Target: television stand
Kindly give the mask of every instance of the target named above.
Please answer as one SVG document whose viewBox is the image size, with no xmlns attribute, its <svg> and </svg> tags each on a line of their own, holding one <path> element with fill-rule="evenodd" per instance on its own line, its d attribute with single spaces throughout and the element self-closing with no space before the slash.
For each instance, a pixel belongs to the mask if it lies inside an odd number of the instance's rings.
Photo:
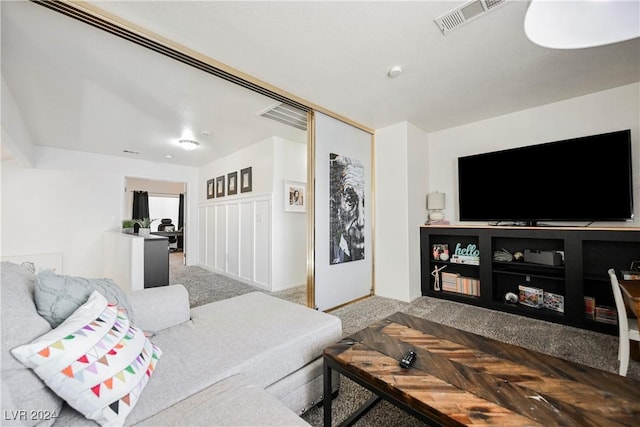
<svg viewBox="0 0 640 427">
<path fill-rule="evenodd" d="M 433 225 L 420 227 L 421 255 L 421 295 L 449 300 L 610 334 L 617 334 L 617 325 L 612 323 L 616 307 L 607 270 L 612 268 L 619 272 L 630 268 L 631 262 L 640 260 L 640 228 L 624 227 L 615 228 L 553 227 L 540 224 L 536 226 L 495 226 Z M 564 253 L 564 260 L 560 265 L 542 264 L 520 261 L 506 261 L 492 255 L 503 250 L 512 254 L 526 250 Z M 515 304 L 507 302 L 507 293 L 520 294 L 520 286 L 535 289 L 529 293 L 536 302 L 524 300 Z M 547 304 L 536 304 L 539 291 L 549 294 Z M 446 248 L 447 256 L 439 258 Z M 436 287 L 435 276 L 439 279 Z"/>
</svg>

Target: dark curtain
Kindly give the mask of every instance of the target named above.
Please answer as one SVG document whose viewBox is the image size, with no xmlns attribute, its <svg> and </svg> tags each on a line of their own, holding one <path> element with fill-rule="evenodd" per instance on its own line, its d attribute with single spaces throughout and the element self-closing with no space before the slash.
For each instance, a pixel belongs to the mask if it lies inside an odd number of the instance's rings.
<svg viewBox="0 0 640 427">
<path fill-rule="evenodd" d="M 179 202 L 178 223 L 178 230 L 183 230 L 184 222 L 184 195 L 182 192 L 179 196 Z M 178 248 L 184 248 L 183 241 L 183 236 L 178 236 Z"/>
<path fill-rule="evenodd" d="M 132 219 L 140 219 L 149 218 L 149 207 L 148 192 L 144 191 L 133 191 L 133 202 Z M 134 232 L 138 233 L 139 227 L 138 223 L 134 227 Z"/>
<path fill-rule="evenodd" d="M 178 223 L 178 230 L 182 230 L 184 223 L 184 195 L 182 192 L 179 196 L 179 202 Z"/>
</svg>

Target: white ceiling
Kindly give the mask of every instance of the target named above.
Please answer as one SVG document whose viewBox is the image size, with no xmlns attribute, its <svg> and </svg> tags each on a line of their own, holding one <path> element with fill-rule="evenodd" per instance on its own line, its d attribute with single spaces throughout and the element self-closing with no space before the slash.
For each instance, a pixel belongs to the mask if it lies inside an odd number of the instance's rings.
<svg viewBox="0 0 640 427">
<path fill-rule="evenodd" d="M 375 130 L 405 120 L 429 132 L 640 81 L 640 39 L 590 49 L 552 50 L 534 45 L 524 35 L 523 24 L 528 2 L 512 0 L 497 9 L 443 36 L 432 20 L 465 2 L 459 1 L 367 2 L 302 1 L 298 2 L 162 1 L 90 2 L 99 7 L 248 74 Z M 36 144 L 121 155 L 124 148 L 142 152 L 140 158 L 197 166 L 228 153 L 238 145 L 254 143 L 271 134 L 305 142 L 302 133 L 254 116 L 272 101 L 171 60 L 33 4 L 2 2 L 2 73 L 28 125 Z M 172 144 L 184 127 L 192 129 L 202 146 L 192 153 L 182 152 Z M 402 65 L 404 74 L 391 80 L 386 73 L 392 65 Z M 202 129 L 213 132 L 209 139 L 198 134 Z M 164 154 L 174 154 L 174 159 L 166 160 Z"/>
</svg>

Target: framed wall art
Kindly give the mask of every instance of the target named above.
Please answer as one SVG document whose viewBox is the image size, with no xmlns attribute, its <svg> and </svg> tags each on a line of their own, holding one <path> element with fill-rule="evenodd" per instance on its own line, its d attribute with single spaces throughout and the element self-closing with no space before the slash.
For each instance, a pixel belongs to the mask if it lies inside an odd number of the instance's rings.
<svg viewBox="0 0 640 427">
<path fill-rule="evenodd" d="M 285 211 L 290 212 L 306 212 L 306 184 L 302 182 L 284 180 L 284 197 Z"/>
<path fill-rule="evenodd" d="M 252 191 L 252 167 L 247 167 L 249 168 L 245 168 L 240 171 L 240 189 L 241 193 L 249 192 Z"/>
<path fill-rule="evenodd" d="M 223 175 L 216 178 L 216 197 L 224 197 L 225 195 L 225 176 Z"/>
<path fill-rule="evenodd" d="M 236 195 L 237 193 L 237 178 L 238 174 L 236 170 L 235 172 L 227 173 L 227 195 Z"/>
<path fill-rule="evenodd" d="M 213 199 L 215 196 L 215 179 L 209 179 L 208 181 L 207 179 L 207 184 L 206 189 L 207 187 L 207 199 Z"/>
</svg>

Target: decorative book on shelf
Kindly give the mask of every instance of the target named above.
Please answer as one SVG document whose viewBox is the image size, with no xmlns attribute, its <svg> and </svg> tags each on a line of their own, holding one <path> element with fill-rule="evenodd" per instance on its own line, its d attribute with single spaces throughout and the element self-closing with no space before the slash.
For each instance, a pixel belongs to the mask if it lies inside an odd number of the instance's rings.
<svg viewBox="0 0 640 427">
<path fill-rule="evenodd" d="M 445 291 L 458 293 L 473 296 L 480 296 L 480 280 L 463 276 L 457 273 L 442 272 L 442 290 Z"/>
<path fill-rule="evenodd" d="M 595 320 L 595 297 L 586 296 L 584 297 L 585 313 L 585 318 L 589 320 Z"/>
<path fill-rule="evenodd" d="M 585 318 L 591 320 L 595 320 L 596 322 L 617 325 L 617 312 L 615 308 L 607 306 L 600 305 L 596 305 L 596 298 L 589 296 L 584 296 L 585 310 Z"/>
<path fill-rule="evenodd" d="M 609 324 L 617 325 L 617 312 L 615 308 L 610 307 L 606 306 L 602 306 L 596 305 L 595 310 L 595 321 L 597 322 Z"/>
</svg>

